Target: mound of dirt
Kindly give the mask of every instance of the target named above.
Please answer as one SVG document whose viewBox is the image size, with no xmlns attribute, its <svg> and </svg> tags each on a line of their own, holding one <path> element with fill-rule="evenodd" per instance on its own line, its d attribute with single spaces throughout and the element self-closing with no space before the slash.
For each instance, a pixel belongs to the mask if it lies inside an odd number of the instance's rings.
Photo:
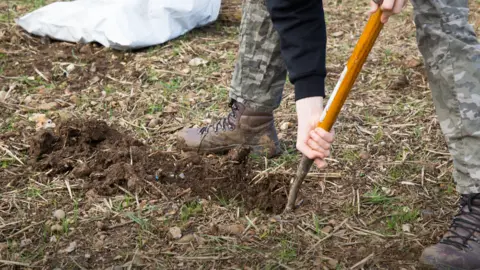
<svg viewBox="0 0 480 270">
<path fill-rule="evenodd" d="M 249 149 L 236 149 L 224 157 L 208 156 L 201 156 L 195 153 L 154 152 L 151 148 L 130 136 L 118 131 L 101 121 L 89 120 L 87 121 L 73 121 L 62 123 L 54 130 L 44 130 L 39 132 L 31 139 L 30 148 L 31 163 L 37 170 L 50 171 L 49 175 L 63 175 L 67 177 L 84 179 L 98 194 L 107 196 L 122 192 L 120 187 L 139 194 L 148 189 L 152 193 L 165 194 L 170 198 L 175 198 L 186 189 L 190 189 L 191 195 L 207 199 L 235 200 L 242 203 L 248 210 L 257 209 L 271 213 L 280 213 L 283 209 L 287 199 L 288 179 L 280 176 L 271 176 L 254 185 L 250 183 L 254 176 L 253 170 L 246 157 Z"/>
</svg>

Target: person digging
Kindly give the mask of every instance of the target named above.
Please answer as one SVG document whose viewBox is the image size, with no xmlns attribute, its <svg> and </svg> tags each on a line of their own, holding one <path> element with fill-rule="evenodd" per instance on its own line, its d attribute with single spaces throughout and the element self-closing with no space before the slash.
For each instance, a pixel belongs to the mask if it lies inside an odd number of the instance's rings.
<svg viewBox="0 0 480 270">
<path fill-rule="evenodd" d="M 248 0 L 244 3 L 240 33 L 239 54 L 235 66 L 229 94 L 231 112 L 218 122 L 199 128 L 185 128 L 178 133 L 178 146 L 181 150 L 205 153 L 220 153 L 241 145 L 251 146 L 254 152 L 271 158 L 281 154 L 272 112 L 279 107 L 287 75 L 294 86 L 298 126 L 296 148 L 321 168 L 327 167 L 325 160 L 328 155 L 336 134 L 314 127 L 322 112 L 325 95 L 326 57 L 326 29 L 322 2 L 318 0 Z M 420 258 L 421 263 L 441 269 L 480 269 L 480 45 L 473 28 L 468 22 L 468 0 L 410 0 L 413 6 L 418 48 L 423 57 L 438 120 L 453 159 L 454 170 L 453 175 L 457 190 L 461 195 L 458 214 L 454 217 L 448 230 L 439 242 L 425 249 Z M 408 0 L 385 0 L 380 3 L 370 2 L 370 15 L 380 7 L 383 11 L 382 22 L 387 23 L 390 16 L 401 12 Z"/>
</svg>

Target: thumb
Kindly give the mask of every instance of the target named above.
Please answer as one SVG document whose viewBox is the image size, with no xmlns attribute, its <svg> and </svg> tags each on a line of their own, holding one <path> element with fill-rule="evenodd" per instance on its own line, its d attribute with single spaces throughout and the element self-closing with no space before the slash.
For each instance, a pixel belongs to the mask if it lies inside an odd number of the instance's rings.
<svg viewBox="0 0 480 270">
<path fill-rule="evenodd" d="M 375 2 L 371 0 L 370 3 L 370 9 L 367 13 L 369 14 L 367 15 L 371 15 L 377 11 L 378 7 L 378 6 Z"/>
</svg>

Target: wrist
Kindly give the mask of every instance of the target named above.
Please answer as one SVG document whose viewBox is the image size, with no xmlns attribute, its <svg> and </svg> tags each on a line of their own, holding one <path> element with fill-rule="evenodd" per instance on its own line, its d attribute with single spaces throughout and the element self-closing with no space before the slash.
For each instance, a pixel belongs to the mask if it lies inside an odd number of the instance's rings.
<svg viewBox="0 0 480 270">
<path fill-rule="evenodd" d="M 299 125 L 316 125 L 320 118 L 321 114 L 323 110 L 323 102 L 324 98 L 320 96 L 313 96 L 311 97 L 303 98 L 296 101 L 296 108 L 298 121 Z"/>
</svg>

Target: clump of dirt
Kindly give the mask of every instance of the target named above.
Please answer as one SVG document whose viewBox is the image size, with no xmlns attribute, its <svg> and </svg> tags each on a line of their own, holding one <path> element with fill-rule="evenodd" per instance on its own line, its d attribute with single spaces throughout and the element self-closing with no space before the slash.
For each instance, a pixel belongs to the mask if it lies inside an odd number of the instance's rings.
<svg viewBox="0 0 480 270">
<path fill-rule="evenodd" d="M 148 146 L 128 135 L 109 126 L 103 121 L 91 120 L 81 121 L 77 120 L 59 124 L 55 130 L 46 130 L 38 132 L 31 140 L 30 147 L 31 164 L 37 169 L 45 171 L 50 171 L 49 175 L 64 174 L 68 177 L 84 179 L 99 195 L 110 195 L 120 192 L 120 187 L 133 192 L 141 192 L 155 185 L 155 188 L 149 192 L 163 193 L 173 199 L 186 189 L 190 189 L 191 195 L 207 199 L 235 200 L 241 202 L 248 210 L 257 209 L 271 213 L 278 213 L 282 211 L 285 203 L 288 185 L 287 179 L 280 176 L 271 176 L 255 184 L 250 183 L 254 176 L 252 165 L 248 161 L 248 149 L 236 149 L 224 157 L 211 156 L 207 157 L 192 153 L 155 152 Z"/>
</svg>

